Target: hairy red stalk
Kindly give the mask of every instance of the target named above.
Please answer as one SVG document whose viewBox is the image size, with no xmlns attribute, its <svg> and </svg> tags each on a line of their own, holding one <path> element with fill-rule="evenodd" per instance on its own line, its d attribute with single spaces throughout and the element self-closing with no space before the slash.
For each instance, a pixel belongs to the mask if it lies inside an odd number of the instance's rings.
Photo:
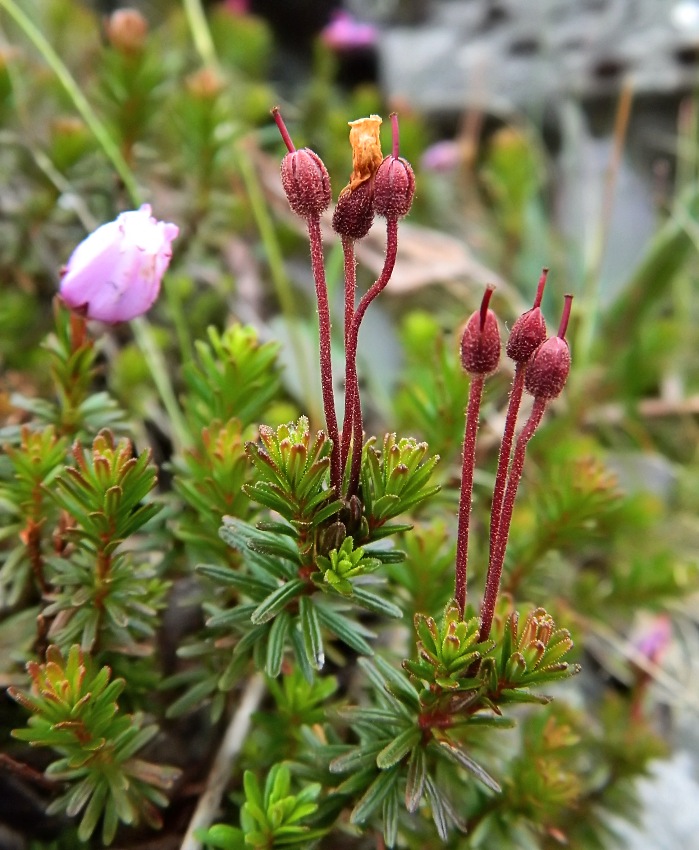
<svg viewBox="0 0 699 850">
<path fill-rule="evenodd" d="M 457 535 L 457 548 L 455 566 L 455 599 L 463 619 L 466 606 L 467 584 L 468 546 L 475 458 L 476 439 L 478 430 L 480 406 L 485 379 L 497 370 L 500 358 L 500 336 L 496 315 L 488 308 L 495 287 L 488 286 L 484 293 L 480 308 L 471 315 L 465 325 L 461 341 L 461 365 L 471 378 L 466 414 L 462 456 L 462 466 Z"/>
<path fill-rule="evenodd" d="M 356 285 L 356 259 L 354 251 L 354 241 L 351 237 L 343 236 L 342 241 L 344 260 L 345 305 L 344 320 L 344 334 L 346 362 L 345 367 L 346 382 L 345 391 L 345 407 L 342 430 L 341 466 L 344 473 L 350 449 L 356 406 L 358 402 L 358 395 L 356 383 L 351 384 L 348 376 L 351 372 L 351 367 L 349 363 L 349 340 L 355 307 Z"/>
<path fill-rule="evenodd" d="M 529 362 L 524 379 L 525 389 L 534 396 L 534 404 L 528 420 L 517 438 L 508 477 L 499 518 L 493 513 L 491 523 L 491 536 L 493 523 L 497 523 L 495 537 L 491 537 L 491 550 L 481 613 L 480 641 L 486 640 L 490 632 L 497 600 L 517 490 L 523 471 L 527 444 L 540 424 L 548 402 L 558 396 L 564 387 L 570 368 L 570 352 L 565 336 L 572 306 L 572 295 L 566 295 L 562 316 L 557 336 L 545 340 L 528 356 L 527 351 L 529 343 L 534 344 L 538 331 L 531 333 L 531 319 L 538 307 L 534 308 L 518 320 L 520 327 L 519 337 L 515 346 L 518 362 Z M 544 287 L 540 281 L 540 291 Z M 510 339 L 516 331 L 516 325 Z"/>
<path fill-rule="evenodd" d="M 346 360 L 347 369 L 346 378 L 346 392 L 352 392 L 354 401 L 354 414 L 352 418 L 352 455 L 350 479 L 347 495 L 348 498 L 357 492 L 359 481 L 362 450 L 363 426 L 359 393 L 356 360 L 359 329 L 364 316 L 369 305 L 388 284 L 396 262 L 397 248 L 398 218 L 387 219 L 387 245 L 383 269 L 378 279 L 362 297 L 354 314 L 347 341 Z"/>
<path fill-rule="evenodd" d="M 336 495 L 340 493 L 342 479 L 339 432 L 334 400 L 331 348 L 331 324 L 323 255 L 322 239 L 320 225 L 320 217 L 316 215 L 307 218 L 311 257 L 311 262 L 317 298 L 319 322 L 319 353 L 322 394 L 327 433 L 332 442 L 330 470 L 330 483 L 335 489 Z"/>
<path fill-rule="evenodd" d="M 509 396 L 505 423 L 499 455 L 492 500 L 490 526 L 489 557 L 492 559 L 499 533 L 501 513 L 514 434 L 516 428 L 517 418 L 523 393 L 526 363 L 516 363 L 515 372 Z"/>
<path fill-rule="evenodd" d="M 504 431 L 499 454 L 492 501 L 491 512 L 489 550 L 489 559 L 492 559 L 497 543 L 500 525 L 500 517 L 515 430 L 525 382 L 525 372 L 533 354 L 546 337 L 546 326 L 540 307 L 549 270 L 544 268 L 538 282 L 536 294 L 532 308 L 519 317 L 512 329 L 507 346 L 508 356 L 516 362 L 514 378 L 509 396 Z"/>
<path fill-rule="evenodd" d="M 499 588 L 516 496 L 524 465 L 527 444 L 534 434 L 542 419 L 548 402 L 547 398 L 535 398 L 532 410 L 528 420 L 517 438 L 503 502 L 495 549 L 490 558 L 483 601 L 481 608 L 481 624 L 479 640 L 483 641 L 488 638 L 492 624 Z"/>
<path fill-rule="evenodd" d="M 455 597 L 462 619 L 466 608 L 468 547 L 470 518 L 475 460 L 475 451 L 481 401 L 485 378 L 481 375 L 473 375 L 470 383 L 462 456 L 461 490 L 458 516 L 457 547 L 455 569 Z"/>
<path fill-rule="evenodd" d="M 352 462 L 350 473 L 350 494 L 356 494 L 358 490 L 361 471 L 361 461 L 364 438 L 363 419 L 361 404 L 361 399 L 357 382 L 356 394 L 352 426 L 353 430 L 353 441 Z"/>
</svg>

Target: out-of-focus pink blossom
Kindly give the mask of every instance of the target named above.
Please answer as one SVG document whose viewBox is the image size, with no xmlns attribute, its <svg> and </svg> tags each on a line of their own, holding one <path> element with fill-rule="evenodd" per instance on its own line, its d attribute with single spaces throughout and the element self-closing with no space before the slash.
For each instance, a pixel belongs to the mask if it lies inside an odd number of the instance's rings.
<svg viewBox="0 0 699 850">
<path fill-rule="evenodd" d="M 670 617 L 666 614 L 660 614 L 655 617 L 638 632 L 632 640 L 632 644 L 635 651 L 652 663 L 658 664 L 670 644 L 672 636 L 672 627 Z"/>
<path fill-rule="evenodd" d="M 170 262 L 172 241 L 178 236 L 179 230 L 175 224 L 159 221 L 152 217 L 150 205 L 144 204 L 139 210 L 124 212 L 115 220 L 99 227 L 76 247 L 65 268 L 60 285 L 60 294 L 64 302 L 73 309 L 82 311 L 87 317 L 112 324 L 132 319 L 147 312 L 158 296 L 163 276 Z"/>
<path fill-rule="evenodd" d="M 249 14 L 250 10 L 250 4 L 249 0 L 224 0 L 222 4 L 223 8 L 228 12 L 234 15 L 238 15 L 239 16 Z"/>
<path fill-rule="evenodd" d="M 370 23 L 357 20 L 354 16 L 342 9 L 334 13 L 330 22 L 321 30 L 320 37 L 323 43 L 331 49 L 340 52 L 347 52 L 360 49 L 370 48 L 375 46 L 378 39 L 378 29 Z"/>
<path fill-rule="evenodd" d="M 459 165 L 463 158 L 463 154 L 459 143 L 452 140 L 443 140 L 430 145 L 423 153 L 421 159 L 421 165 L 425 170 L 437 172 L 445 172 L 453 170 Z"/>
</svg>

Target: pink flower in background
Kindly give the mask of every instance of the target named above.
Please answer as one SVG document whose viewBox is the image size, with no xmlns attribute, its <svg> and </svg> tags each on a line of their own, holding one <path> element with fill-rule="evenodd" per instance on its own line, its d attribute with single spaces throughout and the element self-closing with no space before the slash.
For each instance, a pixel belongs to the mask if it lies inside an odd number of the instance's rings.
<svg viewBox="0 0 699 850">
<path fill-rule="evenodd" d="M 333 14 L 332 20 L 321 31 L 320 38 L 328 47 L 339 52 L 349 51 L 373 47 L 378 39 L 378 29 L 370 23 L 359 21 L 346 11 L 338 11 Z"/>
<path fill-rule="evenodd" d="M 671 642 L 672 636 L 672 625 L 670 617 L 666 614 L 657 614 L 650 622 L 646 623 L 643 629 L 636 633 L 632 641 L 633 649 L 653 664 L 659 664 Z"/>
<path fill-rule="evenodd" d="M 222 3 L 224 9 L 231 14 L 239 16 L 249 14 L 250 10 L 250 4 L 249 0 L 224 0 L 223 5 Z"/>
<path fill-rule="evenodd" d="M 463 158 L 463 154 L 460 146 L 457 141 L 449 140 L 443 140 L 435 143 L 428 147 L 424 152 L 421 159 L 421 165 L 426 170 L 436 172 L 444 172 L 453 170 L 459 165 Z"/>
<path fill-rule="evenodd" d="M 82 311 L 89 318 L 111 323 L 127 321 L 145 313 L 153 304 L 159 293 L 162 278 L 169 264 L 171 256 L 171 242 L 178 236 L 179 230 L 175 224 L 159 221 L 152 217 L 150 205 L 144 204 L 139 210 L 124 212 L 115 220 L 99 227 L 76 247 L 65 268 L 60 284 L 60 294 L 64 302 L 71 308 Z"/>
</svg>

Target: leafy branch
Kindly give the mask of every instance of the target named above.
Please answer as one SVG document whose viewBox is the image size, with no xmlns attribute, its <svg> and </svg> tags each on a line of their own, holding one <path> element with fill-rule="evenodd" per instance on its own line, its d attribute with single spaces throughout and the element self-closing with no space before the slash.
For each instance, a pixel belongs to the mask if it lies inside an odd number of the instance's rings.
<svg viewBox="0 0 699 850">
<path fill-rule="evenodd" d="M 162 824 L 157 808 L 167 805 L 168 799 L 162 792 L 171 788 L 179 775 L 179 770 L 142 760 L 138 755 L 158 731 L 156 725 L 144 725 L 142 716 L 120 714 L 117 700 L 127 683 L 122 679 L 110 680 L 111 674 L 108 666 L 96 671 L 90 659 L 74 644 L 65 659 L 56 646 L 48 647 L 45 664 L 30 662 L 27 667 L 32 683 L 31 693 L 10 687 L 9 694 L 31 714 L 26 728 L 13 730 L 13 736 L 35 747 L 50 747 L 61 756 L 49 765 L 45 774 L 69 787 L 49 805 L 48 813 L 64 812 L 72 818 L 82 813 L 78 834 L 81 841 L 88 841 L 102 817 L 102 840 L 107 845 L 113 841 L 119 822 L 135 825 L 142 820 L 156 828 Z"/>
</svg>

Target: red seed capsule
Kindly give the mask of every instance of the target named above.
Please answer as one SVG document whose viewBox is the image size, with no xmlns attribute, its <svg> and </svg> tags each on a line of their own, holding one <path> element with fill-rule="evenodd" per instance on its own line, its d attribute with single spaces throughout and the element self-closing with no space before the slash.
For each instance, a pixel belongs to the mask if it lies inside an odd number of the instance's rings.
<svg viewBox="0 0 699 850">
<path fill-rule="evenodd" d="M 498 366 L 500 357 L 500 334 L 497 319 L 493 312 L 487 308 L 495 287 L 488 287 L 484 295 L 480 309 L 474 312 L 468 320 L 462 336 L 461 347 L 461 360 L 464 370 L 472 376 L 486 376 L 495 372 Z"/>
<path fill-rule="evenodd" d="M 312 151 L 304 148 L 287 153 L 282 161 L 281 168 L 282 184 L 291 208 L 295 213 L 304 218 L 318 216 L 327 209 L 331 201 L 331 190 L 328 172 L 319 156 Z"/>
<path fill-rule="evenodd" d="M 372 225 L 374 217 L 373 197 L 374 191 L 373 181 L 368 181 L 358 185 L 356 189 L 345 188 L 340 195 L 333 214 L 332 224 L 333 228 L 339 235 L 355 239 L 360 239 L 367 235 Z"/>
<path fill-rule="evenodd" d="M 540 308 L 536 307 L 522 314 L 514 324 L 506 346 L 507 355 L 517 363 L 527 362 L 535 351 L 546 340 L 546 324 Z"/>
<path fill-rule="evenodd" d="M 542 313 L 540 309 L 540 305 L 549 269 L 544 269 L 540 278 L 533 308 L 520 316 L 515 323 L 511 331 L 506 348 L 507 355 L 517 363 L 526 363 L 537 349 L 546 339 L 546 324 Z"/>
<path fill-rule="evenodd" d="M 415 179 L 412 167 L 404 158 L 390 155 L 383 160 L 375 175 L 374 202 L 374 211 L 379 215 L 389 219 L 396 219 L 407 215 L 411 207 L 415 190 Z"/>
<path fill-rule="evenodd" d="M 552 399 L 558 396 L 562 390 L 569 374 L 571 362 L 570 351 L 567 341 L 556 336 L 548 339 L 537 350 L 527 368 L 525 376 L 525 389 L 536 398 Z"/>
<path fill-rule="evenodd" d="M 570 371 L 571 361 L 570 349 L 564 337 L 566 331 L 571 308 L 572 296 L 566 294 L 563 315 L 557 336 L 549 338 L 537 349 L 528 366 L 525 375 L 525 389 L 536 398 L 549 400 L 557 397 L 562 390 Z"/>
</svg>

